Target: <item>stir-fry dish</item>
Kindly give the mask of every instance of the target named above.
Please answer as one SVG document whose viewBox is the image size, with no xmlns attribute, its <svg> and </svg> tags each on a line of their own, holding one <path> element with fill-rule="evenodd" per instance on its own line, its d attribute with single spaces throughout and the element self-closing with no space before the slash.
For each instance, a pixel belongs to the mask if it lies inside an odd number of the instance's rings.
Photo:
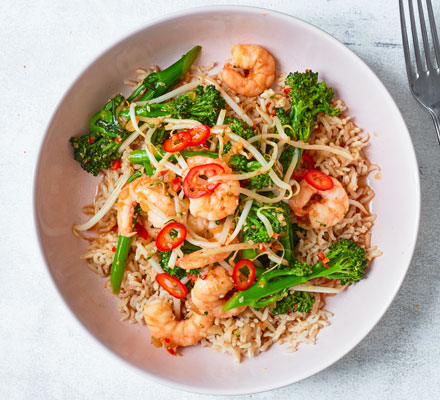
<svg viewBox="0 0 440 400">
<path fill-rule="evenodd" d="M 352 121 L 344 104 L 313 70 L 277 74 L 274 57 L 259 45 L 233 45 L 232 58 L 218 73 L 211 73 L 216 65 L 194 66 L 202 47 L 196 46 L 168 68 L 139 69 L 137 80 L 125 82 L 135 90 L 127 97 L 117 93 L 90 119 L 89 134 L 71 138 L 74 158 L 86 172 L 101 176 L 94 204 L 83 208 L 90 220 L 73 228 L 75 234 L 89 242 L 89 249 L 82 257 L 96 273 L 108 278 L 106 285 L 120 300 L 119 307 L 124 319 L 146 325 L 156 346 L 163 347 L 172 355 L 181 354 L 179 348 L 199 344 L 232 354 L 237 360 L 264 352 L 274 343 L 288 343 L 291 350 L 296 350 L 299 343 L 315 343 L 318 330 L 329 324 L 330 311 L 325 310 L 326 300 L 364 278 L 370 261 L 382 253 L 371 243 L 371 229 L 375 219 L 368 206 L 374 194 L 367 182 L 367 175 L 378 167 L 370 163 L 364 152 L 369 139 Z"/>
</svg>

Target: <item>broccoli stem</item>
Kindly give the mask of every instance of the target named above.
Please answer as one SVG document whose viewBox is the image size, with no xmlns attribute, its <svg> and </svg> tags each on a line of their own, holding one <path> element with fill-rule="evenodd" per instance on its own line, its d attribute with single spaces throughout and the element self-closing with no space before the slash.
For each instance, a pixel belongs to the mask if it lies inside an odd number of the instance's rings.
<svg viewBox="0 0 440 400">
<path fill-rule="evenodd" d="M 129 157 L 129 161 L 134 164 L 147 164 L 151 163 L 145 150 L 135 150 L 130 153 Z M 212 158 L 217 159 L 218 157 L 218 153 L 209 151 L 189 151 L 183 150 L 179 152 L 185 160 L 193 156 L 203 156 Z M 154 157 L 158 160 L 162 159 L 162 155 L 157 155 Z"/>
<path fill-rule="evenodd" d="M 241 251 L 241 258 L 243 259 L 247 259 L 251 260 L 255 258 L 258 254 L 259 253 L 255 250 L 257 249 L 245 249 Z"/>
<path fill-rule="evenodd" d="M 141 171 L 136 171 L 138 172 L 133 173 L 127 180 L 128 184 L 129 183 L 143 175 Z"/>
<path fill-rule="evenodd" d="M 139 101 L 145 101 L 160 96 L 165 93 L 179 82 L 188 71 L 200 53 L 201 49 L 201 46 L 196 46 L 184 55 L 176 62 L 164 70 L 159 72 L 155 72 L 147 76 L 142 83 L 127 99 L 128 102 L 131 102 L 143 92 L 146 91 L 139 99 Z"/>
<path fill-rule="evenodd" d="M 127 237 L 119 234 L 118 242 L 113 261 L 110 274 L 110 278 L 112 290 L 115 295 L 119 295 L 122 281 L 124 275 L 125 267 L 133 237 Z M 135 216 L 132 223 L 134 228 L 137 221 L 140 209 L 138 205 L 135 210 Z M 129 179 L 133 178 L 132 180 L 137 179 L 133 177 L 138 173 L 134 173 Z"/>
<path fill-rule="evenodd" d="M 112 290 L 115 295 L 119 295 L 122 281 L 124 274 L 126 262 L 130 248 L 132 237 L 126 237 L 122 235 L 119 235 L 118 242 L 116 250 L 111 269 L 110 277 Z"/>
<path fill-rule="evenodd" d="M 312 279 L 320 277 L 326 277 L 330 279 L 339 279 L 342 285 L 346 282 L 350 284 L 358 281 L 363 278 L 367 267 L 368 260 L 365 256 L 365 250 L 350 240 L 340 240 L 329 245 L 329 252 L 327 255 L 328 265 L 323 261 L 319 261 L 313 266 L 301 265 L 297 261 L 295 265 L 300 267 L 301 273 L 293 266 L 288 269 L 275 269 L 263 274 L 258 281 L 245 291 L 236 293 L 230 298 L 223 308 L 224 311 L 246 305 L 256 308 L 261 308 L 281 299 L 285 295 L 285 291 L 293 286 L 304 283 Z"/>
<path fill-rule="evenodd" d="M 327 269 L 309 275 L 303 276 L 297 276 L 295 271 L 283 270 L 274 270 L 262 275 L 259 281 L 250 288 L 244 292 L 236 292 L 223 307 L 223 311 L 225 311 L 245 305 L 251 306 L 255 308 L 261 308 L 281 299 L 284 295 L 283 290 L 306 282 L 317 277 L 326 276 Z M 282 278 L 272 281 L 271 280 L 278 277 L 282 277 Z"/>
<path fill-rule="evenodd" d="M 202 156 L 211 158 L 216 159 L 218 159 L 219 156 L 218 153 L 210 151 L 196 151 L 182 150 L 180 153 L 184 159 L 187 159 L 194 156 Z"/>
</svg>

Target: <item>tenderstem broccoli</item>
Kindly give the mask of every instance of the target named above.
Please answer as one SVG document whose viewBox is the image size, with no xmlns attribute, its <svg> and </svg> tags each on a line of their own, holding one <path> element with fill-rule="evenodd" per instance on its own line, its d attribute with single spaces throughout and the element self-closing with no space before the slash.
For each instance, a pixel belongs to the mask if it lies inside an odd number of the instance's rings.
<svg viewBox="0 0 440 400">
<path fill-rule="evenodd" d="M 211 126 L 215 125 L 219 113 L 225 106 L 225 102 L 220 93 L 213 84 L 206 87 L 200 85 L 193 90 L 165 103 L 155 103 L 136 108 L 135 114 L 140 116 L 151 117 L 170 116 L 171 118 L 190 119 L 194 119 L 204 124 Z M 129 110 L 123 110 L 120 115 L 124 118 L 129 119 Z"/>
<path fill-rule="evenodd" d="M 101 169 L 107 169 L 111 167 L 114 161 L 121 157 L 118 151 L 119 147 L 131 133 L 123 128 L 119 122 L 119 110 L 126 102 L 130 102 L 142 93 L 144 93 L 139 100 L 147 100 L 162 95 L 168 91 L 181 80 L 197 57 L 201 50 L 201 46 L 196 46 L 174 64 L 160 72 L 150 74 L 136 90 L 126 99 L 120 93 L 107 102 L 103 108 L 93 115 L 89 124 L 89 133 L 80 137 L 72 137 L 70 141 L 73 147 L 74 155 L 74 159 L 79 162 L 84 170 L 96 176 Z"/>
<path fill-rule="evenodd" d="M 257 170 L 262 167 L 259 161 L 255 160 L 248 160 L 245 156 L 238 154 L 234 154 L 229 158 L 229 163 L 233 170 L 242 173 L 252 172 Z M 260 189 L 274 186 L 268 172 L 251 177 L 248 181 L 248 189 Z M 270 156 L 266 155 L 266 158 L 269 162 Z"/>
<path fill-rule="evenodd" d="M 247 305 L 257 308 L 261 308 L 280 300 L 285 296 L 285 290 L 308 281 L 315 278 L 322 277 L 339 280 L 341 284 L 351 284 L 362 279 L 365 275 L 368 261 L 365 254 L 365 250 L 351 240 L 343 239 L 331 244 L 327 255 L 329 262 L 318 261 L 314 266 L 309 266 L 296 262 L 293 268 L 281 269 L 275 269 L 263 274 L 258 281 L 251 286 L 248 290 L 236 293 L 232 296 L 224 306 L 223 311 L 229 310 L 240 306 Z"/>
<path fill-rule="evenodd" d="M 277 315 L 281 314 L 285 314 L 291 312 L 311 312 L 312 308 L 315 301 L 315 297 L 308 292 L 300 291 L 295 291 L 294 293 L 288 294 L 286 290 L 286 295 L 281 300 L 277 301 L 275 305 L 271 310 L 272 313 Z"/>
<path fill-rule="evenodd" d="M 258 216 L 258 212 L 264 215 L 269 221 L 274 233 L 284 248 L 284 258 L 292 265 L 296 260 L 294 252 L 294 248 L 296 244 L 295 240 L 296 236 L 294 230 L 294 226 L 291 222 L 290 217 L 290 211 L 289 207 L 286 203 L 282 202 L 277 203 L 266 206 L 261 203 L 254 201 L 243 227 L 243 241 L 249 243 L 266 243 L 274 240 L 274 237 L 270 237 L 263 222 Z M 253 259 L 259 253 L 254 249 L 247 249 L 242 251 L 242 258 Z"/>
<path fill-rule="evenodd" d="M 122 95 L 118 95 L 113 98 L 97 113 L 91 118 L 89 126 L 89 134 L 78 137 L 72 137 L 70 141 L 73 147 L 74 153 L 74 159 L 79 162 L 84 170 L 96 176 L 101 169 L 108 169 L 116 159 L 120 158 L 118 150 L 122 142 L 128 137 L 130 133 L 122 128 L 118 121 L 117 108 L 125 99 Z"/>
<path fill-rule="evenodd" d="M 290 125 L 295 133 L 295 139 L 307 142 L 315 126 L 317 120 L 317 116 L 320 112 L 334 116 L 339 115 L 340 110 L 331 107 L 331 101 L 334 96 L 332 89 L 327 87 L 325 82 L 318 82 L 318 73 L 309 70 L 302 73 L 301 72 L 289 73 L 285 80 L 285 84 L 290 87 L 289 95 L 291 102 L 291 108 L 289 114 L 281 109 L 276 109 L 276 113 L 282 124 L 286 124 Z M 298 166 L 301 159 L 303 150 L 288 146 L 280 156 L 279 160 L 283 167 L 284 174 L 291 162 L 294 152 L 298 152 Z M 285 133 L 290 134 L 290 130 L 288 128 Z"/>
</svg>

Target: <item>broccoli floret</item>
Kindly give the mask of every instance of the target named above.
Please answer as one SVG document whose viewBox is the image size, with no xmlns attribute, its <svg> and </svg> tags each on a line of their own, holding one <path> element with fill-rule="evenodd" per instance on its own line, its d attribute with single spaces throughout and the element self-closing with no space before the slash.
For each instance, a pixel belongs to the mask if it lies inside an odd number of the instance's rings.
<svg viewBox="0 0 440 400">
<path fill-rule="evenodd" d="M 232 142 L 229 141 L 229 142 L 224 143 L 223 147 L 223 151 L 222 153 L 223 155 L 229 153 L 232 147 Z"/>
<path fill-rule="evenodd" d="M 286 314 L 290 312 L 310 312 L 312 309 L 315 301 L 315 297 L 311 294 L 307 292 L 295 291 L 294 293 L 288 294 L 280 300 L 276 302 L 275 307 L 271 311 L 272 313 L 277 315 L 282 314 Z"/>
<path fill-rule="evenodd" d="M 160 258 L 159 264 L 165 272 L 181 280 L 188 274 L 198 276 L 200 275 L 200 269 L 193 269 L 188 271 L 177 266 L 171 267 L 168 266 L 170 257 L 172 252 L 170 251 L 166 252 L 158 251 Z M 200 247 L 193 245 L 186 240 L 181 247 L 182 252 L 185 254 L 189 254 L 195 251 L 200 250 Z M 188 290 L 191 290 L 193 283 L 188 281 L 187 286 Z"/>
<path fill-rule="evenodd" d="M 74 137 L 70 138 L 74 153 L 74 159 L 79 162 L 84 170 L 96 176 L 101 169 L 107 169 L 112 166 L 113 162 L 120 157 L 118 150 L 123 141 L 129 136 L 130 132 L 123 129 L 119 123 L 116 108 L 126 99 L 121 95 L 117 95 L 106 104 L 103 109 L 94 115 L 91 120 L 89 126 L 89 133 L 80 137 Z"/>
<path fill-rule="evenodd" d="M 245 156 L 236 154 L 231 156 L 229 162 L 233 170 L 243 173 L 251 172 L 261 168 L 261 164 L 255 160 L 249 161 Z M 272 187 L 273 183 L 268 173 L 263 173 L 250 178 L 248 181 L 248 185 L 249 189 L 260 189 L 268 187 Z M 265 157 L 269 162 L 270 156 L 266 155 Z"/>
<path fill-rule="evenodd" d="M 307 141 L 313 129 L 317 119 L 317 114 L 321 112 L 330 115 L 339 115 L 340 110 L 332 108 L 330 104 L 334 94 L 331 88 L 327 87 L 325 82 L 318 82 L 318 74 L 309 70 L 303 73 L 297 72 L 293 73 L 289 73 L 285 80 L 285 84 L 290 86 L 289 96 L 292 104 L 290 112 L 290 122 L 299 140 Z"/>
<path fill-rule="evenodd" d="M 163 270 L 173 276 L 177 277 L 178 279 L 182 279 L 187 275 L 187 271 L 177 266 L 171 267 L 168 266 L 170 257 L 172 252 L 170 251 L 166 252 L 158 251 L 159 255 L 160 255 L 160 259 L 159 263 Z"/>
<path fill-rule="evenodd" d="M 279 119 L 281 123 L 281 125 L 288 125 L 290 124 L 290 120 L 289 115 L 283 108 L 275 108 L 276 115 Z M 290 134 L 292 133 L 291 130 L 289 130 L 285 133 Z"/>
<path fill-rule="evenodd" d="M 327 87 L 325 82 L 318 82 L 318 74 L 311 71 L 307 71 L 303 73 L 297 72 L 289 74 L 285 80 L 285 84 L 290 86 L 289 96 L 291 100 L 291 107 L 289 115 L 283 109 L 277 108 L 275 112 L 283 125 L 289 125 L 293 128 L 295 135 L 295 139 L 307 142 L 316 123 L 318 113 L 322 112 L 326 114 L 335 116 L 340 114 L 340 110 L 332 108 L 330 104 L 334 96 L 332 89 Z M 302 154 L 303 150 L 287 146 L 278 159 L 282 165 L 285 174 L 292 160 L 294 153 L 298 152 L 298 167 Z M 292 137 L 294 132 L 287 128 L 284 132 Z"/>
<path fill-rule="evenodd" d="M 286 173 L 292 161 L 293 157 L 295 153 L 296 152 L 300 150 L 302 151 L 302 149 L 298 149 L 294 147 L 290 146 L 286 146 L 284 150 L 281 154 L 279 158 L 279 161 L 282 166 L 284 175 Z"/>
<path fill-rule="evenodd" d="M 257 202 L 255 200 L 249 212 L 243 228 L 243 236 L 244 242 L 249 242 L 258 243 L 269 242 L 274 239 L 269 236 L 263 223 L 257 214 L 258 211 L 268 219 L 273 229 L 274 233 L 281 235 L 282 234 L 286 234 L 288 226 L 290 222 L 290 212 L 287 205 L 283 202 L 276 203 L 269 206 Z"/>
<path fill-rule="evenodd" d="M 273 241 L 274 237 L 270 237 L 263 223 L 256 213 L 259 211 L 268 219 L 275 234 L 279 235 L 277 240 L 284 246 L 284 257 L 289 263 L 293 263 L 296 259 L 294 254 L 295 238 L 293 231 L 294 228 L 290 220 L 290 211 L 289 207 L 286 203 L 282 202 L 271 204 L 269 208 L 258 202 L 254 201 L 243 227 L 243 242 L 262 243 Z M 247 249 L 242 251 L 242 258 L 253 259 L 257 254 L 256 249 Z"/>
<path fill-rule="evenodd" d="M 253 128 L 249 126 L 244 122 L 236 118 L 226 118 L 224 123 L 228 124 L 232 132 L 246 140 L 250 139 L 251 137 L 255 136 L 256 132 Z"/>
<path fill-rule="evenodd" d="M 309 271 L 302 265 L 294 265 L 293 268 L 281 269 L 276 269 L 263 274 L 257 282 L 248 289 L 232 296 L 223 309 L 224 311 L 245 305 L 249 305 L 256 308 L 264 307 L 282 299 L 285 293 L 284 291 L 292 287 L 306 282 L 312 279 L 320 277 L 339 280 L 341 284 L 351 284 L 360 280 L 365 276 L 368 260 L 365 254 L 365 250 L 351 240 L 345 239 L 332 243 L 329 247 L 329 251 L 327 255 L 327 260 L 318 261 L 315 265 L 309 267 Z"/>
<path fill-rule="evenodd" d="M 350 285 L 355 282 L 359 281 L 365 276 L 368 261 L 365 255 L 365 250 L 354 242 L 346 239 L 347 240 L 340 240 L 331 244 L 327 255 L 329 268 L 324 268 L 328 271 L 324 276 L 330 279 L 338 279 L 342 285 L 347 283 Z"/>
<path fill-rule="evenodd" d="M 248 170 L 247 169 L 248 160 L 244 155 L 235 154 L 230 157 L 229 162 L 230 165 L 233 170 L 239 172 Z"/>
<path fill-rule="evenodd" d="M 294 264 L 289 267 L 293 274 L 297 276 L 305 276 L 309 275 L 313 273 L 313 266 L 308 265 L 306 262 L 301 263 L 297 261 Z"/>
<path fill-rule="evenodd" d="M 142 107 L 137 107 L 135 111 L 136 115 L 150 117 L 169 116 L 173 118 L 188 119 L 194 119 L 204 124 L 212 126 L 216 123 L 219 113 L 225 106 L 225 102 L 220 93 L 213 84 L 206 87 L 198 86 L 193 90 L 165 103 L 154 104 L 148 104 Z M 120 115 L 127 119 L 130 118 L 128 110 L 123 110 Z"/>
</svg>

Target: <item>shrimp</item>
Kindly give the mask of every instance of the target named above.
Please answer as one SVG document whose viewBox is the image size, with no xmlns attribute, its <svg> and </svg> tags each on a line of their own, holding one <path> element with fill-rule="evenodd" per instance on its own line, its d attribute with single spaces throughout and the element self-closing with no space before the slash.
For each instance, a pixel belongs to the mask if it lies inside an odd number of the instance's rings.
<svg viewBox="0 0 440 400">
<path fill-rule="evenodd" d="M 191 214 L 188 215 L 187 223 L 188 227 L 192 229 L 196 234 L 208 240 L 215 239 L 213 240 L 218 240 L 223 228 L 224 223 L 216 221 L 210 221 L 204 218 L 196 217 Z"/>
<path fill-rule="evenodd" d="M 240 314 L 246 309 L 246 306 L 239 307 L 225 312 L 221 311 L 227 300 L 223 297 L 234 287 L 233 282 L 226 270 L 223 267 L 219 266 L 209 271 L 209 272 L 205 280 L 197 279 L 191 292 L 191 298 L 194 305 L 202 312 L 207 312 L 209 316 L 220 318 L 226 318 Z"/>
<path fill-rule="evenodd" d="M 171 304 L 162 300 L 160 300 L 146 303 L 143 310 L 145 322 L 150 331 L 152 336 L 161 342 L 165 347 L 169 348 L 179 346 L 189 346 L 197 344 L 207 334 L 207 330 L 213 325 L 213 317 L 194 313 L 187 319 L 183 320 L 177 320 L 173 312 Z"/>
<path fill-rule="evenodd" d="M 203 268 L 208 265 L 225 260 L 230 254 L 230 252 L 224 252 L 209 256 L 202 256 L 200 250 L 192 253 L 184 255 L 183 257 L 176 260 L 176 265 L 184 269 L 190 269 Z M 195 233 L 207 240 L 213 239 L 218 240 L 223 228 L 223 222 L 218 224 L 212 221 L 209 221 L 205 219 L 196 217 L 190 214 L 188 217 L 187 224 Z"/>
<path fill-rule="evenodd" d="M 301 180 L 299 194 L 289 200 L 289 204 L 294 214 L 301 217 L 307 215 L 309 216 L 311 226 L 316 229 L 321 229 L 330 228 L 342 220 L 348 209 L 349 205 L 349 201 L 347 193 L 339 181 L 335 178 L 331 178 L 334 184 L 333 188 L 325 191 L 321 191 L 309 185 L 305 179 Z M 312 202 L 309 206 L 308 204 L 314 195 L 319 195 L 322 199 L 317 202 Z"/>
<path fill-rule="evenodd" d="M 234 193 L 234 189 L 237 189 L 241 186 L 237 180 L 224 180 L 210 193 L 198 198 L 190 198 L 190 204 L 189 209 L 191 214 L 196 217 L 200 217 L 212 221 L 220 220 L 234 213 L 238 205 L 239 200 L 239 196 Z M 213 163 L 217 164 L 224 168 L 225 174 L 231 174 L 232 172 L 231 168 L 221 159 L 213 159 L 209 157 L 201 156 L 195 156 L 188 158 L 187 163 L 189 168 L 183 172 L 183 177 L 184 179 L 190 168 L 200 165 L 203 165 Z"/>
<path fill-rule="evenodd" d="M 251 97 L 259 95 L 266 89 L 270 87 L 275 77 L 275 61 L 271 54 L 261 47 L 256 45 L 234 45 L 231 50 L 233 61 L 233 67 L 230 63 L 226 63 L 222 71 L 222 79 L 227 86 L 239 94 L 247 97 Z M 248 75 L 242 75 L 236 68 L 241 68 L 247 71 Z"/>
<path fill-rule="evenodd" d="M 201 249 L 192 253 L 184 255 L 183 257 L 176 260 L 176 265 L 183 269 L 199 269 L 203 268 L 208 265 L 225 260 L 230 254 L 230 252 L 224 252 L 209 256 L 203 255 L 201 253 Z"/>
<path fill-rule="evenodd" d="M 119 230 L 121 235 L 129 237 L 134 235 L 132 224 L 135 207 L 139 203 L 142 209 L 147 212 L 149 220 L 154 227 L 161 228 L 169 218 L 176 215 L 174 202 L 163 190 L 160 184 L 158 185 L 153 182 L 150 177 L 143 176 L 127 184 L 119 194 L 117 208 L 117 219 Z"/>
</svg>

